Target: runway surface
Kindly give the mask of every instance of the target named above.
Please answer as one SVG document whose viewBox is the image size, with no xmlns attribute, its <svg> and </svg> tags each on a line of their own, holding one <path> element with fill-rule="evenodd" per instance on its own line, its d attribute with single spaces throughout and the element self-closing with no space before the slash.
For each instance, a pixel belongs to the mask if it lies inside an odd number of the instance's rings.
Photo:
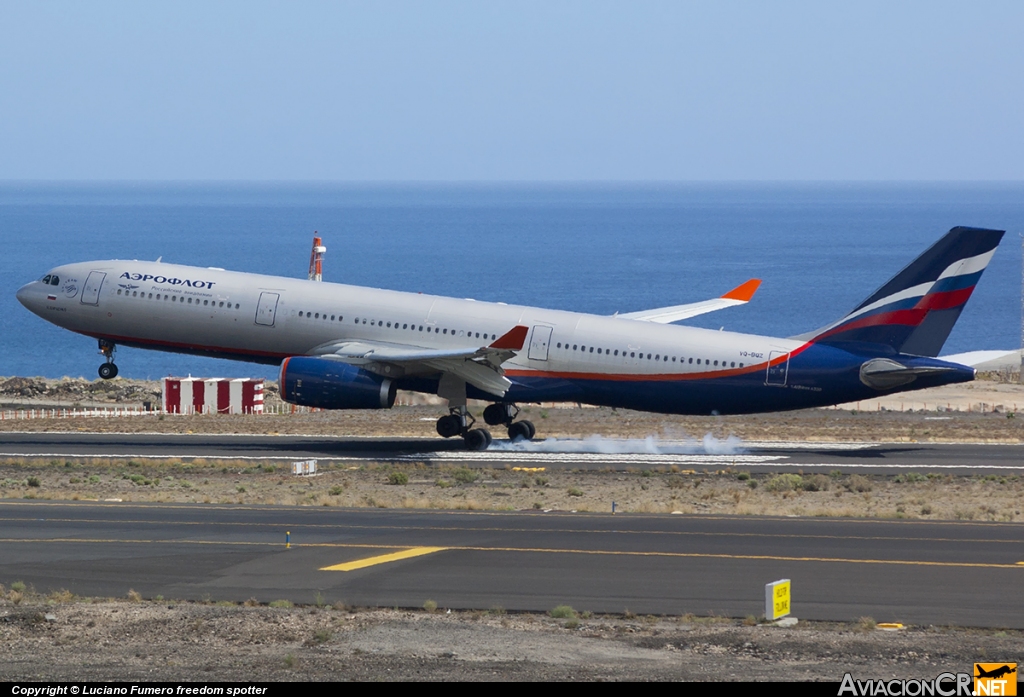
<svg viewBox="0 0 1024 697">
<path fill-rule="evenodd" d="M 123 597 L 132 589 L 149 598 L 244 601 L 343 602 L 358 606 L 419 607 L 430 598 L 440 607 L 547 611 L 560 603 L 595 612 L 745 616 L 763 614 L 764 584 L 783 578 L 792 579 L 794 616 L 807 619 L 852 621 L 864 616 L 902 623 L 1024 628 L 1024 606 L 1017 600 L 1024 580 L 1024 528 L 1021 524 L 730 517 L 517 513 L 26 501 L 0 500 L 0 583 L 23 581 L 42 593 L 63 588 L 85 596 Z"/>
<path fill-rule="evenodd" d="M 229 435 L 8 433 L 0 434 L 0 457 L 73 457 L 251 459 L 297 459 L 316 458 L 326 462 L 363 461 L 407 461 L 485 467 L 519 466 L 575 469 L 618 470 L 661 467 L 712 471 L 737 466 L 754 473 L 779 471 L 887 473 L 933 471 L 951 474 L 1024 474 L 1024 445 L 904 443 L 875 444 L 837 443 L 766 443 L 744 442 L 589 439 L 512 443 L 498 440 L 487 452 L 466 452 L 460 440 Z"/>
</svg>

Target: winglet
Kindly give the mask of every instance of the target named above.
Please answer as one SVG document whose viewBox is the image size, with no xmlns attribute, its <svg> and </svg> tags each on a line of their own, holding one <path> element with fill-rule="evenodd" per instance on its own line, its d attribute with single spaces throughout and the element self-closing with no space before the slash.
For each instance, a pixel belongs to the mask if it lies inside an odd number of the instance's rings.
<svg viewBox="0 0 1024 697">
<path fill-rule="evenodd" d="M 489 348 L 519 351 L 523 348 L 529 329 L 526 325 L 518 325 L 489 345 Z"/>
<path fill-rule="evenodd" d="M 761 280 L 755 278 L 749 280 L 737 287 L 724 294 L 721 298 L 726 299 L 735 300 L 743 302 L 749 302 L 761 284 Z"/>
</svg>

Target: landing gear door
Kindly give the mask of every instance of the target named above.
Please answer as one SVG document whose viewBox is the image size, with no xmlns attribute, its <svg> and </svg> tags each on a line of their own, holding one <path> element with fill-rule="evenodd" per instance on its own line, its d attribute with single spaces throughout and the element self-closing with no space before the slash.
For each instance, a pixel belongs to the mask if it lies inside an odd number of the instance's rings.
<svg viewBox="0 0 1024 697">
<path fill-rule="evenodd" d="M 105 279 L 106 273 L 97 271 L 91 271 L 85 282 L 80 302 L 83 304 L 97 306 L 101 287 Z"/>
<path fill-rule="evenodd" d="M 546 361 L 548 357 L 550 340 L 553 328 L 549 326 L 536 325 L 534 326 L 528 354 L 528 359 L 535 360 Z"/>
<path fill-rule="evenodd" d="M 260 296 L 255 319 L 255 324 L 266 326 L 274 326 L 276 318 L 276 311 L 280 296 L 278 293 L 262 292 Z"/>
<path fill-rule="evenodd" d="M 790 355 L 788 352 L 772 351 L 769 355 L 769 362 L 766 374 L 765 385 L 786 386 L 788 375 L 788 367 Z"/>
</svg>

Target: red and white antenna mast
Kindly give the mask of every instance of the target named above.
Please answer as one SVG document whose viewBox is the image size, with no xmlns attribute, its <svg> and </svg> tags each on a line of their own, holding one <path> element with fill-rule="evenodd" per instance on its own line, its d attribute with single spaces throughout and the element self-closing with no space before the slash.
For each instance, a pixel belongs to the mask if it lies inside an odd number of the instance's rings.
<svg viewBox="0 0 1024 697">
<path fill-rule="evenodd" d="M 322 271 L 323 257 L 326 251 L 326 247 L 322 245 L 322 239 L 315 230 L 314 234 L 308 274 L 308 280 L 320 282 L 322 279 Z"/>
</svg>

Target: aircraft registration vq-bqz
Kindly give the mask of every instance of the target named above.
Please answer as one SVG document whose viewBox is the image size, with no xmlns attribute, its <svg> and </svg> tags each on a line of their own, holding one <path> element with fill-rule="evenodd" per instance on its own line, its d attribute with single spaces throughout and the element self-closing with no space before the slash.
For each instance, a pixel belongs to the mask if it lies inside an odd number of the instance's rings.
<svg viewBox="0 0 1024 697">
<path fill-rule="evenodd" d="M 448 400 L 449 414 L 437 419 L 437 432 L 444 437 L 462 436 L 470 449 L 486 449 L 492 438 L 466 410 L 467 397 L 493 402 L 482 412 L 486 424 L 506 426 L 510 438 L 534 438 L 534 425 L 518 417 L 517 403 L 564 401 L 674 414 L 732 414 L 788 410 L 851 402 L 896 392 L 973 380 L 975 369 L 936 358 L 1000 241 L 1004 231 L 957 226 L 847 315 L 824 328 L 795 337 L 779 338 L 677 326 L 676 321 L 749 301 L 759 283 L 755 278 L 718 298 L 691 304 L 604 316 L 153 262 L 108 260 L 61 265 L 18 290 L 17 297 L 26 308 L 55 325 L 95 338 L 107 360 L 99 369 L 101 378 L 115 378 L 114 347 L 121 345 L 280 365 L 280 393 L 288 403 L 328 409 L 391 408 L 398 388 L 436 394 Z"/>
</svg>

